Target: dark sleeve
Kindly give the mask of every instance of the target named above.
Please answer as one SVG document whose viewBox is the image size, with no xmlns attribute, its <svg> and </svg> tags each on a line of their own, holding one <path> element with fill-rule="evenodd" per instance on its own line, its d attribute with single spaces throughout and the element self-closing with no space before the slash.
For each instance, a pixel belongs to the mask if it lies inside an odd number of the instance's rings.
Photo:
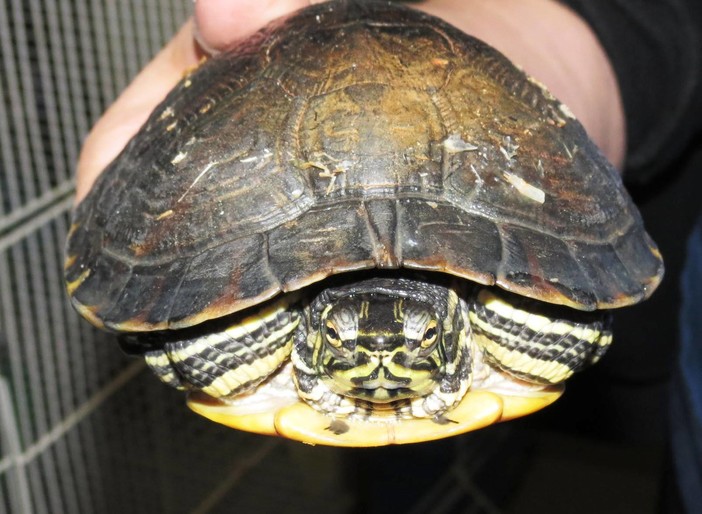
<svg viewBox="0 0 702 514">
<path fill-rule="evenodd" d="M 702 127 L 702 0 L 561 0 L 590 24 L 608 54 L 617 76 L 623 100 L 627 127 L 626 179 L 633 182 L 644 182 L 682 159 L 694 141 L 701 142 Z"/>
</svg>

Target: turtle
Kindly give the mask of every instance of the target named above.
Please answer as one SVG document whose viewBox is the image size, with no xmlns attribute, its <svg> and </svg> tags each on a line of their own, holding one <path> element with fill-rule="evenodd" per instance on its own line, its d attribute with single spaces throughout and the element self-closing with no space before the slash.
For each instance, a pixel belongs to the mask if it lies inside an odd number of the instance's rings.
<svg viewBox="0 0 702 514">
<path fill-rule="evenodd" d="M 203 416 L 235 428 L 287 437 L 312 444 L 371 446 L 438 439 L 534 412 L 556 400 L 571 374 L 599 360 L 611 342 L 610 311 L 648 298 L 663 277 L 663 262 L 616 170 L 602 155 L 570 110 L 498 51 L 441 20 L 413 8 L 385 2 L 336 0 L 310 6 L 276 21 L 209 59 L 183 77 L 75 209 L 66 247 L 65 279 L 72 306 L 96 327 L 118 334 L 123 350 L 142 357 L 162 382 L 187 392 L 189 407 Z"/>
</svg>

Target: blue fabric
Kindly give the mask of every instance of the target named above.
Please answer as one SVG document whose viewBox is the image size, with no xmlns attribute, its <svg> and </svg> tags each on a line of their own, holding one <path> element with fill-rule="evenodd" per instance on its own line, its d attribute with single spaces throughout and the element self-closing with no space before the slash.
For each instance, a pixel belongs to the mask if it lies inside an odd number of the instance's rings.
<svg viewBox="0 0 702 514">
<path fill-rule="evenodd" d="M 672 447 L 678 485 L 682 501 L 689 513 L 702 512 L 702 276 L 702 217 L 698 222 L 689 240 L 686 266 L 682 278 L 682 306 L 680 322 L 681 344 L 678 372 L 673 381 L 671 404 L 671 425 Z"/>
</svg>

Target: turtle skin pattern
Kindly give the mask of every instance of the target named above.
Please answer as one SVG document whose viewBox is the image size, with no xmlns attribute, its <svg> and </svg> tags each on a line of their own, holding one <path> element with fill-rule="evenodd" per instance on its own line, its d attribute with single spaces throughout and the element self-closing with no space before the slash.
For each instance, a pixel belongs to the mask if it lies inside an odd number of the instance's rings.
<svg viewBox="0 0 702 514">
<path fill-rule="evenodd" d="M 444 272 L 541 300 L 585 310 L 625 306 L 649 296 L 663 275 L 662 261 L 615 169 L 609 165 L 567 109 L 494 49 L 433 17 L 408 8 L 381 3 L 340 1 L 313 6 L 271 25 L 206 62 L 180 82 L 101 177 L 76 211 L 67 246 L 66 278 L 74 306 L 95 325 L 113 330 L 138 332 L 186 327 L 253 306 L 283 291 L 293 291 L 344 271 L 378 268 L 404 268 Z"/>
</svg>

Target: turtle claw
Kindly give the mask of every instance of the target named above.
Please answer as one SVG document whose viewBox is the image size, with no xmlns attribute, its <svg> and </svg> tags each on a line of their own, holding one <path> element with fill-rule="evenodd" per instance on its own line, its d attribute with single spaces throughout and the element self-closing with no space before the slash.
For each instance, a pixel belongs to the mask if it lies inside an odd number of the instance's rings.
<svg viewBox="0 0 702 514">
<path fill-rule="evenodd" d="M 458 422 L 448 418 L 442 414 L 438 414 L 440 415 L 437 415 L 432 418 L 434 422 L 440 425 L 446 425 L 452 423 L 458 423 Z"/>
<path fill-rule="evenodd" d="M 333 419 L 329 425 L 326 429 L 327 430 L 338 436 L 342 435 L 346 433 L 350 430 L 350 426 L 345 422 L 341 420 L 337 419 Z"/>
</svg>

